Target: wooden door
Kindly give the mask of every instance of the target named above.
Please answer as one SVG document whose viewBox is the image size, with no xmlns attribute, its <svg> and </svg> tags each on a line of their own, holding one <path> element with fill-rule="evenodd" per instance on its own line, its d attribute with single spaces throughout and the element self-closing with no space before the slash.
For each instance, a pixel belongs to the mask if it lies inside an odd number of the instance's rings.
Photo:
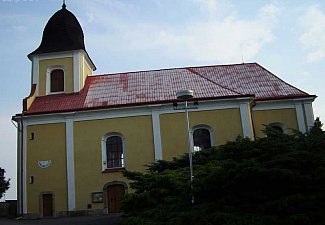
<svg viewBox="0 0 325 225">
<path fill-rule="evenodd" d="M 108 204 L 108 212 L 111 213 L 117 213 L 121 211 L 120 206 L 121 208 L 121 201 L 125 194 L 125 187 L 122 185 L 111 185 L 113 186 L 108 186 L 107 190 Z"/>
<path fill-rule="evenodd" d="M 53 195 L 51 194 L 43 194 L 42 198 L 43 208 L 43 215 L 44 217 L 53 216 Z"/>
</svg>

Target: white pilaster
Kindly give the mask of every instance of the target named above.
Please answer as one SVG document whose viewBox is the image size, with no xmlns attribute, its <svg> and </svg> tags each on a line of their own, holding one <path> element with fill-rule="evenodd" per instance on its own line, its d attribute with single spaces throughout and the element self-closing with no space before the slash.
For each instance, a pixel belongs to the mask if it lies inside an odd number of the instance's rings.
<svg viewBox="0 0 325 225">
<path fill-rule="evenodd" d="M 152 118 L 153 134 L 154 140 L 155 156 L 155 160 L 162 160 L 162 150 L 161 141 L 160 124 L 160 117 L 159 119 L 160 113 L 156 111 L 152 111 Z"/>
<path fill-rule="evenodd" d="M 27 125 L 23 124 L 23 150 L 21 154 L 22 154 L 22 176 L 23 180 L 22 189 L 23 198 L 22 196 L 23 210 L 23 214 L 27 214 L 27 175 L 26 171 L 27 167 L 26 168 L 27 163 L 26 159 L 28 158 L 26 157 L 27 151 Z"/>
<path fill-rule="evenodd" d="M 36 96 L 38 96 L 39 88 L 39 84 L 38 86 L 39 82 L 39 57 L 37 56 L 33 56 L 32 61 L 32 79 L 31 83 L 34 84 L 36 84 L 36 88 L 35 93 L 36 91 Z"/>
<path fill-rule="evenodd" d="M 80 64 L 79 55 L 80 55 L 78 51 L 77 51 L 73 53 L 73 70 L 74 86 L 74 92 L 79 92 L 80 90 Z"/>
<path fill-rule="evenodd" d="M 305 102 L 304 104 L 304 108 L 306 119 L 308 130 L 313 126 L 314 122 L 314 116 L 312 107 L 312 103 L 310 102 Z"/>
<path fill-rule="evenodd" d="M 73 119 L 71 118 L 67 118 L 66 121 L 66 140 L 67 168 L 67 182 L 68 188 L 67 186 L 68 198 L 68 211 L 74 211 L 75 209 L 75 188 L 74 167 L 74 152 L 73 131 Z"/>
<path fill-rule="evenodd" d="M 252 123 L 250 114 L 249 110 L 249 106 L 248 102 L 241 102 L 239 103 L 240 107 L 240 111 L 242 124 L 243 134 L 243 136 L 246 137 L 253 139 Z"/>
<path fill-rule="evenodd" d="M 18 214 L 22 214 L 23 213 L 22 204 L 22 172 L 21 174 L 22 168 L 22 130 L 21 121 L 19 120 L 15 120 L 17 123 L 17 206 Z"/>
<path fill-rule="evenodd" d="M 296 115 L 297 118 L 298 128 L 300 132 L 304 133 L 306 132 L 306 128 L 305 123 L 303 107 L 302 102 L 298 101 L 300 102 L 296 101 L 298 102 L 295 102 Z"/>
</svg>

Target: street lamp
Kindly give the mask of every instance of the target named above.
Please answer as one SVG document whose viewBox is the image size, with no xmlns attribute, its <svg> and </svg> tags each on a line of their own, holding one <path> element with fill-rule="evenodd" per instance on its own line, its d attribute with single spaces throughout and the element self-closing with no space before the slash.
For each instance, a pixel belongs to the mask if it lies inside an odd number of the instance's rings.
<svg viewBox="0 0 325 225">
<path fill-rule="evenodd" d="M 192 99 L 193 97 L 193 91 L 191 90 L 181 90 L 176 93 L 176 98 L 185 102 L 185 106 L 186 122 L 187 126 L 188 142 L 189 155 L 190 173 L 190 179 L 191 191 L 193 191 L 193 180 L 194 176 L 193 171 L 192 150 L 191 145 L 191 139 L 189 123 L 188 104 L 188 100 Z M 191 201 L 193 205 L 194 202 L 194 195 L 192 192 L 192 197 Z"/>
</svg>

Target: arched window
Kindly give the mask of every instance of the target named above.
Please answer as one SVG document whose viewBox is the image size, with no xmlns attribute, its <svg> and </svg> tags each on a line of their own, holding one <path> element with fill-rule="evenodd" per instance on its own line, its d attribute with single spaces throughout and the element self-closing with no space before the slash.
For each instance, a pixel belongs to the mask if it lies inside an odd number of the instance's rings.
<svg viewBox="0 0 325 225">
<path fill-rule="evenodd" d="M 208 126 L 204 125 L 200 125 L 193 128 L 193 141 L 194 151 L 198 151 L 207 149 L 212 147 L 213 145 L 213 140 L 212 129 Z"/>
<path fill-rule="evenodd" d="M 50 76 L 50 91 L 51 93 L 58 92 L 63 92 L 64 90 L 64 71 L 61 69 L 55 69 L 51 71 Z"/>
<path fill-rule="evenodd" d="M 112 134 L 105 134 L 102 140 L 103 160 L 103 170 L 107 169 L 118 168 L 122 168 L 125 166 L 124 163 L 124 147 L 123 138 L 121 135 L 114 133 L 110 133 Z"/>
<path fill-rule="evenodd" d="M 270 123 L 269 126 L 278 131 L 281 133 L 285 133 L 283 134 L 287 133 L 287 131 L 285 125 L 281 123 Z"/>
</svg>

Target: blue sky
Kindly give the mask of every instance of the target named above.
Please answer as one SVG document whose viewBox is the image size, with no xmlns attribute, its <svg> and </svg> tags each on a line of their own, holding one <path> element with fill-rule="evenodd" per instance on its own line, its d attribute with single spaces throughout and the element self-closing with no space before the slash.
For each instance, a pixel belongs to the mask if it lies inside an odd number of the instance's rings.
<svg viewBox="0 0 325 225">
<path fill-rule="evenodd" d="M 98 0 L 67 0 L 67 9 L 74 13 L 82 25 L 85 36 L 86 49 L 97 67 L 96 74 L 190 66 L 239 63 L 246 62 L 256 62 L 291 84 L 311 94 L 319 96 L 314 103 L 314 114 L 325 121 L 325 2 L 320 0 L 294 0 L 280 1 L 258 0 Z M 16 195 L 16 130 L 10 120 L 12 115 L 21 112 L 22 99 L 30 93 L 31 63 L 26 55 L 38 47 L 44 27 L 48 20 L 62 5 L 62 0 L 0 0 L 0 57 L 2 68 L 2 81 L 0 85 L 0 150 L 0 167 L 6 169 L 8 177 L 12 178 L 12 187 L 6 195 L 6 199 L 14 199 Z"/>
</svg>

